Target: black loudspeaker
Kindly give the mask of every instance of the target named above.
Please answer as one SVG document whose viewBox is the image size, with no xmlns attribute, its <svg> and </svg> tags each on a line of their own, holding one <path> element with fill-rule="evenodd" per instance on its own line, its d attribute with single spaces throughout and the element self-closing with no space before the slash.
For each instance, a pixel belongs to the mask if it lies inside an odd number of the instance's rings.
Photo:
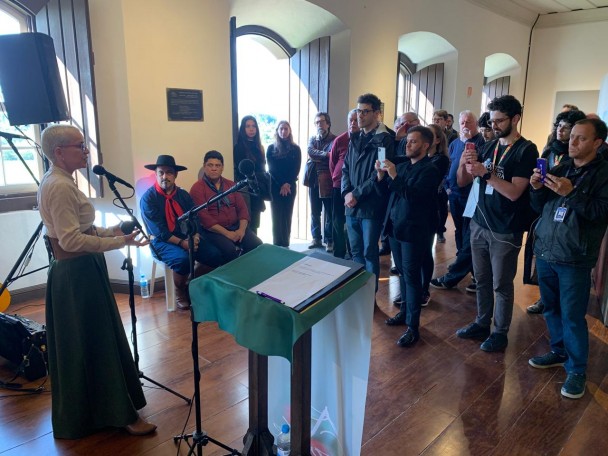
<svg viewBox="0 0 608 456">
<path fill-rule="evenodd" d="M 7 114 L 11 125 L 23 125 L 53 122 L 70 119 L 60 77 L 52 37 L 41 33 L 23 33 L 17 34 L 0 36 L 0 85 L 4 97 Z"/>
</svg>

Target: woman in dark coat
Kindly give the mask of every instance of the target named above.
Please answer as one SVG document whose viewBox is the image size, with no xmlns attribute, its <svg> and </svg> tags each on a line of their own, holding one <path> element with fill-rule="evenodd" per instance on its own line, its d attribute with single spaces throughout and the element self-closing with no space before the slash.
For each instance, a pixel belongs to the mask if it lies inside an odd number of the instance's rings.
<svg viewBox="0 0 608 456">
<path fill-rule="evenodd" d="M 264 153 L 264 149 L 261 143 L 259 128 L 256 119 L 249 115 L 244 117 L 241 122 L 237 139 L 237 143 L 234 148 L 234 171 L 235 181 L 239 181 L 248 177 L 241 174 L 238 167 L 242 160 L 247 159 L 252 161 L 254 165 L 254 171 L 258 180 L 264 179 L 266 163 Z M 243 193 L 250 215 L 250 222 L 249 227 L 256 234 L 259 227 L 261 214 L 266 208 L 263 197 L 247 193 Z"/>
<path fill-rule="evenodd" d="M 283 120 L 278 123 L 275 133 L 275 143 L 269 146 L 266 156 L 271 178 L 271 189 L 272 195 L 271 210 L 273 229 L 273 243 L 278 246 L 289 247 L 292 217 L 297 188 L 296 183 L 301 165 L 301 151 L 299 146 L 293 142 L 291 127 L 287 121 Z"/>
</svg>

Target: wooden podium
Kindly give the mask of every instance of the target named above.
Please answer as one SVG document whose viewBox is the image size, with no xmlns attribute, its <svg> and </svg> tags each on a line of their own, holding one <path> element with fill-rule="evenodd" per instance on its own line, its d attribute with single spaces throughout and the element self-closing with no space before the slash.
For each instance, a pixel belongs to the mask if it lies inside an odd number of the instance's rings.
<svg viewBox="0 0 608 456">
<path fill-rule="evenodd" d="M 338 287 L 306 309 L 299 313 L 284 305 L 261 297 L 248 290 L 306 256 L 302 254 L 279 247 L 268 245 L 262 245 L 253 251 L 212 272 L 192 281 L 190 288 L 194 319 L 198 322 L 216 321 L 220 328 L 232 334 L 239 344 L 249 349 L 249 428 L 245 436 L 243 455 L 273 455 L 274 437 L 268 428 L 268 356 L 280 356 L 291 362 L 291 446 L 293 455 L 309 455 L 311 446 L 311 369 L 313 326 L 334 311 L 345 301 L 352 302 L 361 295 L 367 299 L 359 305 L 363 308 L 363 325 L 369 324 L 368 338 L 371 333 L 371 322 L 373 314 L 373 275 L 363 271 Z M 365 375 L 365 388 L 367 383 L 368 363 Z M 368 292 L 354 295 L 363 288 Z"/>
</svg>

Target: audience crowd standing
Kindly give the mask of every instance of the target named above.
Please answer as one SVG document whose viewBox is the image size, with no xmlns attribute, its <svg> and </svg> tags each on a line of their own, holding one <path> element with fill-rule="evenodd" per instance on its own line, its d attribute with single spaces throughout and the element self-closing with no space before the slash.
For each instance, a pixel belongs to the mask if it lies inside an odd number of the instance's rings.
<svg viewBox="0 0 608 456">
<path fill-rule="evenodd" d="M 357 99 L 357 107 L 347 114 L 347 130 L 338 136 L 332 133 L 329 113 L 319 111 L 314 118 L 315 135 L 308 142 L 302 185 L 307 185 L 311 211 L 311 249 L 325 247 L 328 253 L 358 262 L 375 275 L 377 290 L 381 254 L 393 254 L 395 273 L 399 275 L 400 295 L 393 301 L 400 309 L 386 324 L 408 326 L 396 345 L 412 348 L 420 339 L 420 310 L 430 302 L 429 286 L 448 291 L 471 273 L 472 281 L 465 289 L 476 294 L 477 312 L 473 322 L 455 332 L 459 338 L 480 340 L 483 352 L 505 351 L 514 305 L 514 280 L 525 231 L 529 249 L 535 253 L 541 299 L 527 309 L 529 313 L 543 313 L 550 334 L 550 352 L 530 359 L 528 364 L 540 369 L 564 366 L 567 375 L 561 394 L 572 399 L 584 395 L 588 352 L 588 334 L 585 317 L 590 287 L 590 270 L 594 266 L 608 221 L 608 148 L 605 123 L 593 114 L 586 115 L 568 104 L 557 117 L 541 156 L 547 160 L 548 176 L 542 177 L 537 166 L 538 148 L 518 132 L 523 108 L 518 100 L 509 94 L 493 99 L 478 120 L 472 111 L 462 111 L 458 117 L 459 131 L 452 129 L 453 116 L 444 110 L 435 110 L 431 125 L 424 127 L 416 112 L 406 112 L 396 118 L 393 131 L 382 123 L 381 100 L 369 92 Z M 216 150 L 206 153 L 201 175 L 188 194 L 174 185 L 178 171 L 183 170 L 171 156 L 159 156 L 157 163 L 145 166 L 156 171 L 157 183 L 141 201 L 147 226 L 154 228 L 152 241 L 173 271 L 179 294 L 185 288 L 180 279 L 185 270 L 186 237 L 172 222 L 170 206 L 178 203 L 181 211 L 202 204 L 236 184 L 222 176 L 225 158 Z M 265 155 L 255 117 L 243 117 L 234 151 L 235 179 L 245 179 L 238 168 L 243 159 L 251 160 L 255 177 L 269 173 L 270 181 L 273 244 L 288 248 L 302 157 L 300 148 L 294 141 L 289 121 L 278 121 L 273 141 Z M 199 213 L 200 227 L 195 240 L 198 261 L 214 268 L 262 244 L 255 233 L 265 206 L 262 196 L 238 191 L 217 201 Z M 444 244 L 448 209 L 453 221 L 456 257 L 444 275 L 431 279 L 434 269 L 433 244 Z M 151 211 L 153 195 L 158 207 Z"/>
</svg>

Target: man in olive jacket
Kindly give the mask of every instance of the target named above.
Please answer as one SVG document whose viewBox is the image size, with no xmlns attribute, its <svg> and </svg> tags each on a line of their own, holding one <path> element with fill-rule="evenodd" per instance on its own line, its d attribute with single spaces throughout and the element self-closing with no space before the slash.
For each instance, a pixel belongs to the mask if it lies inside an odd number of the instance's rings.
<svg viewBox="0 0 608 456">
<path fill-rule="evenodd" d="M 560 392 L 563 396 L 574 399 L 584 396 L 589 345 L 587 324 L 585 317 L 590 294 L 591 280 L 591 270 L 597 262 L 600 246 L 608 224 L 608 163 L 596 152 L 607 137 L 607 125 L 599 119 L 583 119 L 575 123 L 570 136 L 569 147 L 569 160 L 557 166 L 544 179 L 536 168 L 530 180 L 532 206 L 542 214 L 535 231 L 534 251 L 537 259 L 537 269 L 541 298 L 544 305 L 544 315 L 550 335 L 551 352 L 529 359 L 529 365 L 540 369 L 563 366 L 568 376 Z"/>
</svg>

